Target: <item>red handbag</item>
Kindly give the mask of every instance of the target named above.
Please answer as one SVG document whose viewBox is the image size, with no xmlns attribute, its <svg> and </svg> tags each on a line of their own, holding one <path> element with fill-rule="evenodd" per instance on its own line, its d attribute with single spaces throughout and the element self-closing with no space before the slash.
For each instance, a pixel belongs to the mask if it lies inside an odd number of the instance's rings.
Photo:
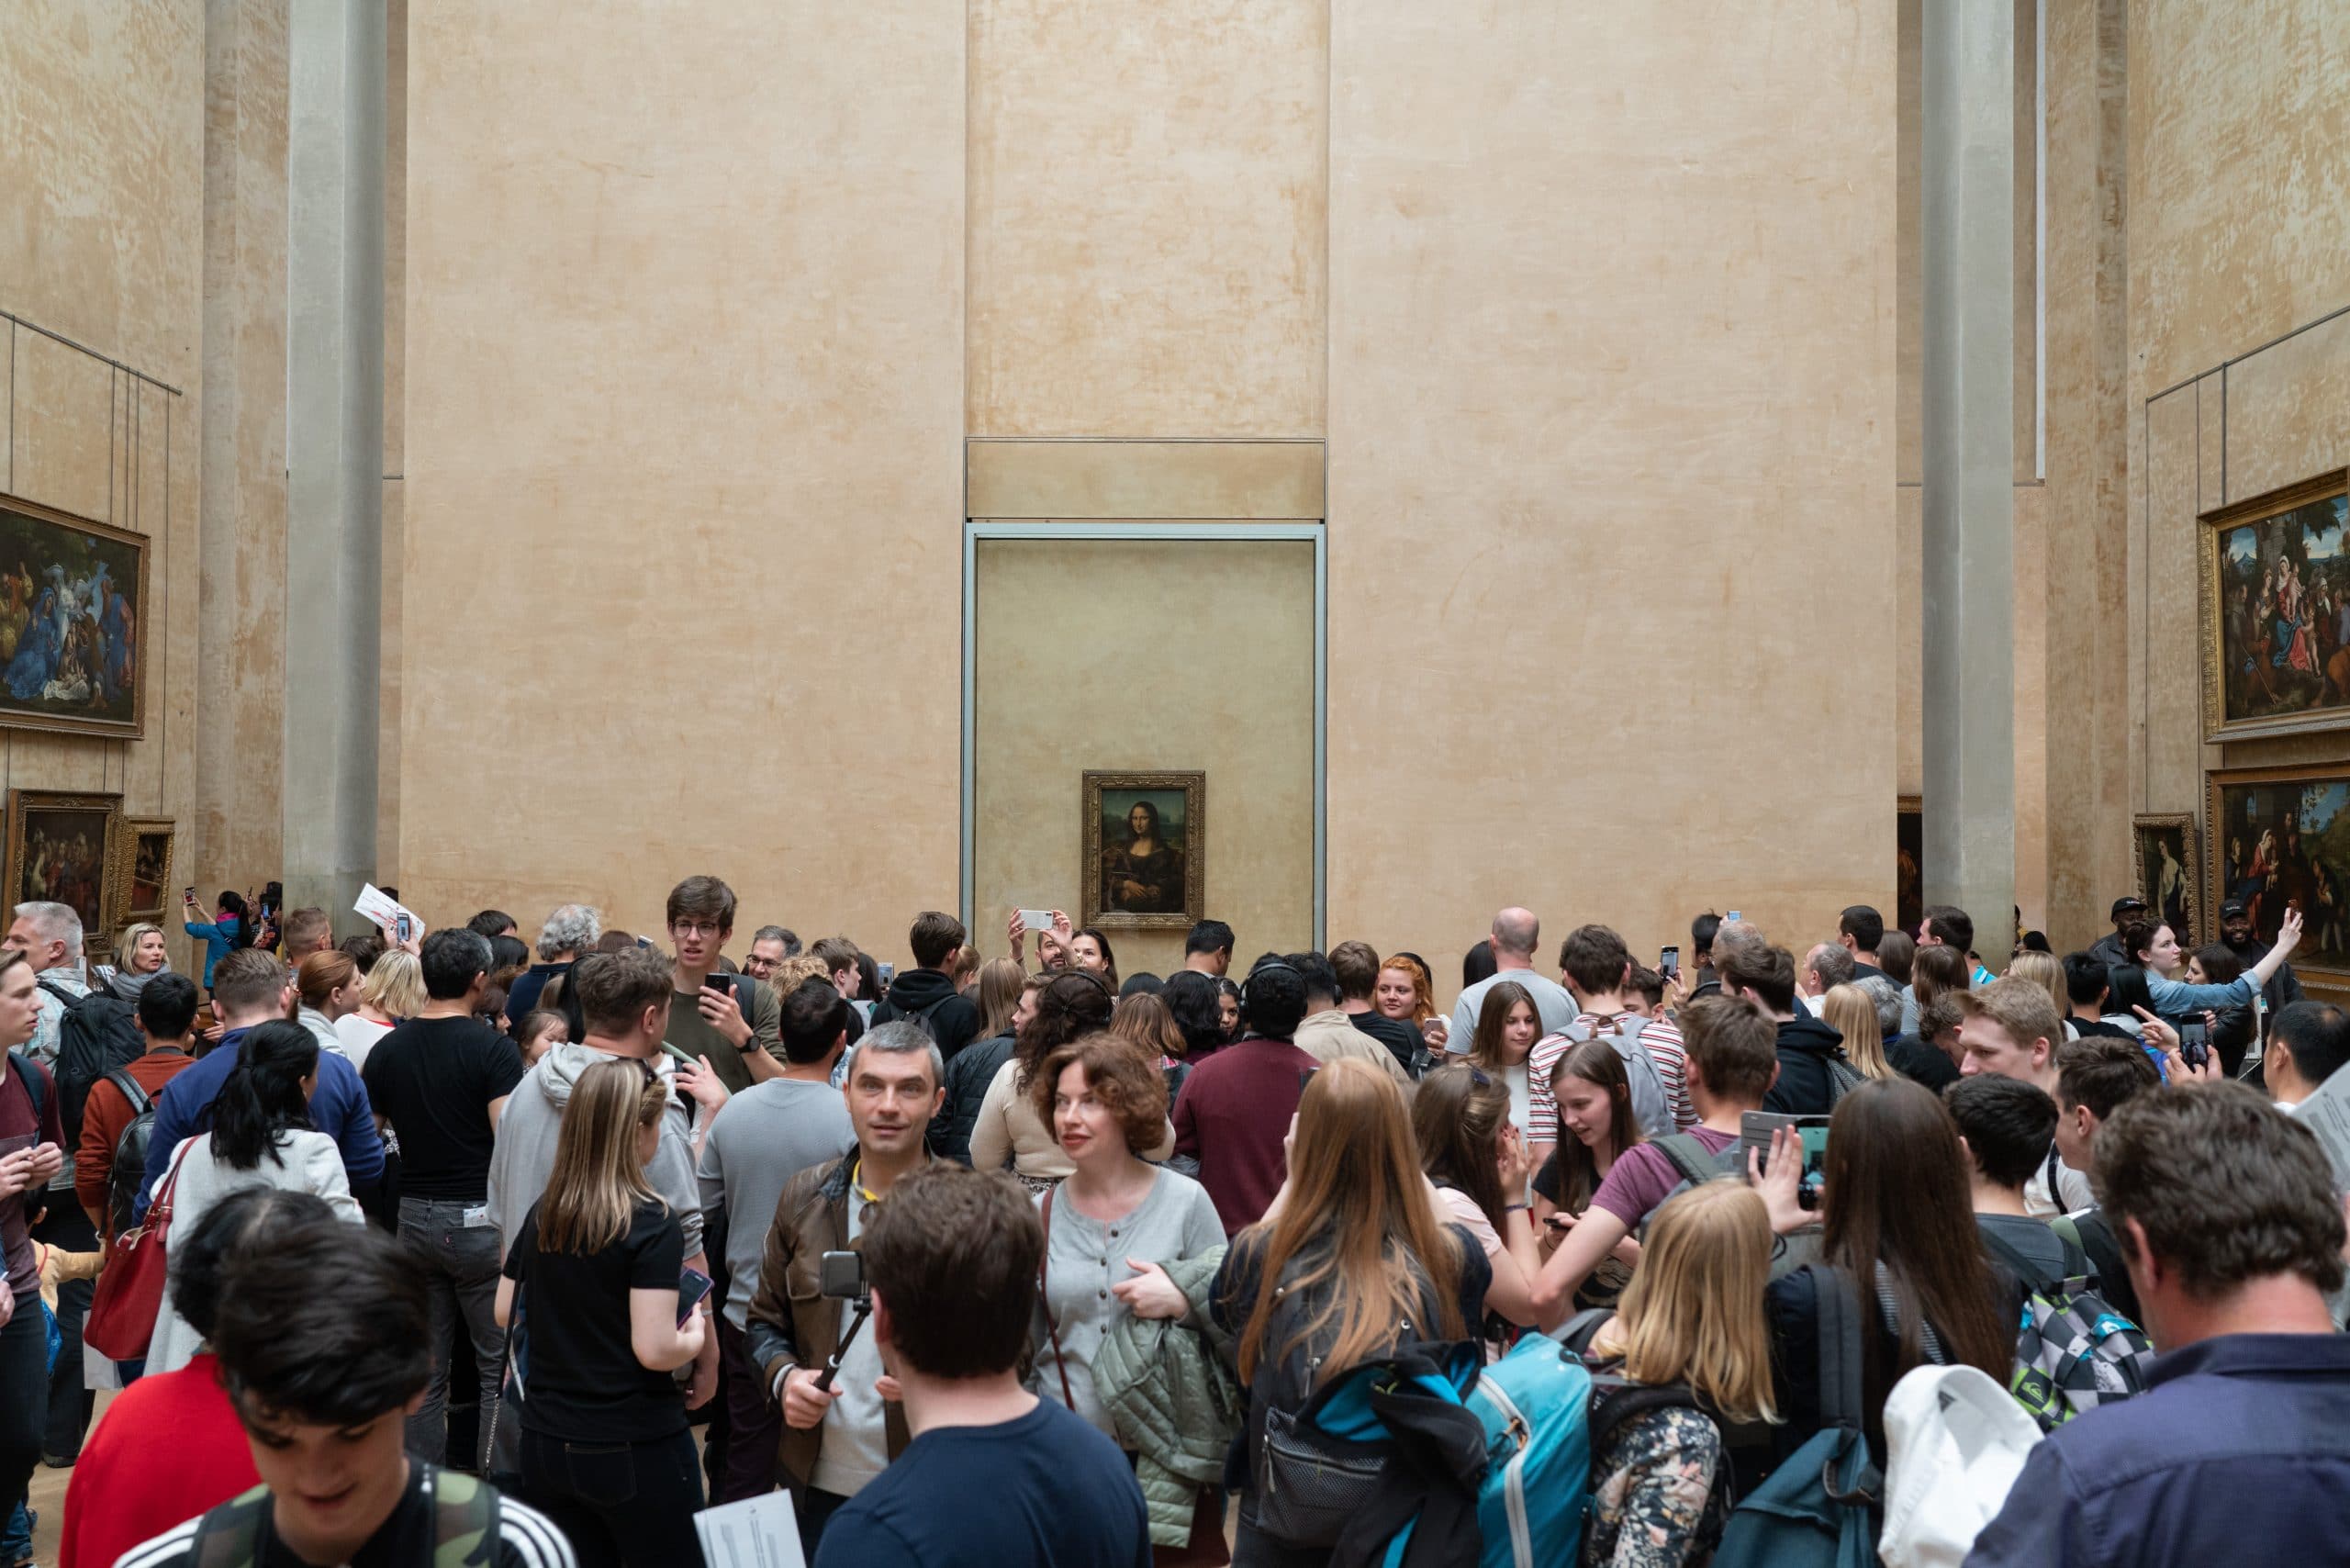
<svg viewBox="0 0 2350 1568">
<path fill-rule="evenodd" d="M 146 1357 L 164 1296 L 167 1273 L 166 1248 L 177 1181 L 185 1158 L 185 1147 L 166 1175 L 140 1226 L 118 1238 L 101 1271 L 83 1332 L 84 1341 L 109 1359 L 119 1362 Z"/>
</svg>

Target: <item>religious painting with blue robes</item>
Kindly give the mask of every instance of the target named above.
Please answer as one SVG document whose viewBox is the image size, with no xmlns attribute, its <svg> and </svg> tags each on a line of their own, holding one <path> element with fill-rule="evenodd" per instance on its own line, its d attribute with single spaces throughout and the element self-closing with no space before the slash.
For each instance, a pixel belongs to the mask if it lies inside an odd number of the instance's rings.
<svg viewBox="0 0 2350 1568">
<path fill-rule="evenodd" d="M 2350 498 L 2343 471 L 2337 471 L 2205 514 L 2202 520 L 2201 643 L 2206 738 L 2214 741 L 2350 725 Z"/>
<path fill-rule="evenodd" d="M 0 494 L 0 725 L 136 737 L 144 734 L 143 645 L 147 637 L 146 539 L 141 535 Z"/>
</svg>

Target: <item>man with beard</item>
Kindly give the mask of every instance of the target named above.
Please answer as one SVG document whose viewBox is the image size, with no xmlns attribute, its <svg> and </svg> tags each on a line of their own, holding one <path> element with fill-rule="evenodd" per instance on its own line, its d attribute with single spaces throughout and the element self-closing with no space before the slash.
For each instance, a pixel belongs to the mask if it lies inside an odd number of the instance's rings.
<svg viewBox="0 0 2350 1568">
<path fill-rule="evenodd" d="M 2221 941 L 2245 964 L 2247 969 L 2268 953 L 2272 945 L 2257 938 L 2247 902 L 2232 897 L 2220 905 L 2219 917 Z M 2286 1005 L 2304 999 L 2302 989 L 2288 961 L 2266 983 L 2263 993 L 2266 1011 L 2272 1017 Z"/>
</svg>

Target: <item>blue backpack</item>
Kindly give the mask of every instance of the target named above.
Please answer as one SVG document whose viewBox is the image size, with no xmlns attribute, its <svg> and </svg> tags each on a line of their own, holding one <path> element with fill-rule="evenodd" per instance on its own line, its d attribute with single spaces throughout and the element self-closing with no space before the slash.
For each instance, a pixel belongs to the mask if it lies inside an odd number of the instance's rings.
<svg viewBox="0 0 2350 1568">
<path fill-rule="evenodd" d="M 1483 1349 L 1478 1341 L 1416 1345 L 1356 1369 L 1325 1385 L 1295 1415 L 1267 1411 L 1255 1478 L 1259 1529 L 1285 1545 L 1330 1551 L 1332 1562 L 1403 1568 L 1538 1568 L 1573 1562 L 1580 1546 L 1589 1459 L 1584 1420 L 1591 1379 L 1580 1361 L 1553 1340 L 1528 1335 L 1504 1361 L 1481 1370 Z"/>
<path fill-rule="evenodd" d="M 1713 1560 L 1714 1568 L 1875 1568 L 1883 1478 L 1863 1433 L 1863 1307 L 1851 1279 L 1828 1265 L 1812 1264 L 1800 1271 L 1812 1276 L 1817 1305 L 1821 1428 L 1736 1506 Z"/>
</svg>

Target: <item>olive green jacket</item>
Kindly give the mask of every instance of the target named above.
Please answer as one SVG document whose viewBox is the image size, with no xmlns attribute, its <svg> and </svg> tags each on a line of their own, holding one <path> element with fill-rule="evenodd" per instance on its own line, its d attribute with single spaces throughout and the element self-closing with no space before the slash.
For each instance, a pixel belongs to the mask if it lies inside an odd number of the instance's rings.
<svg viewBox="0 0 2350 1568">
<path fill-rule="evenodd" d="M 1154 1545 L 1182 1546 L 1190 1540 L 1198 1490 L 1221 1484 L 1227 1450 L 1245 1420 L 1246 1394 L 1229 1372 L 1230 1337 L 1213 1325 L 1208 1303 L 1226 1249 L 1220 1246 L 1200 1256 L 1162 1265 L 1190 1303 L 1190 1313 L 1179 1319 L 1146 1319 L 1125 1315 L 1109 1329 L 1090 1367 L 1098 1396 L 1113 1417 L 1122 1445 L 1135 1450 Z"/>
</svg>

